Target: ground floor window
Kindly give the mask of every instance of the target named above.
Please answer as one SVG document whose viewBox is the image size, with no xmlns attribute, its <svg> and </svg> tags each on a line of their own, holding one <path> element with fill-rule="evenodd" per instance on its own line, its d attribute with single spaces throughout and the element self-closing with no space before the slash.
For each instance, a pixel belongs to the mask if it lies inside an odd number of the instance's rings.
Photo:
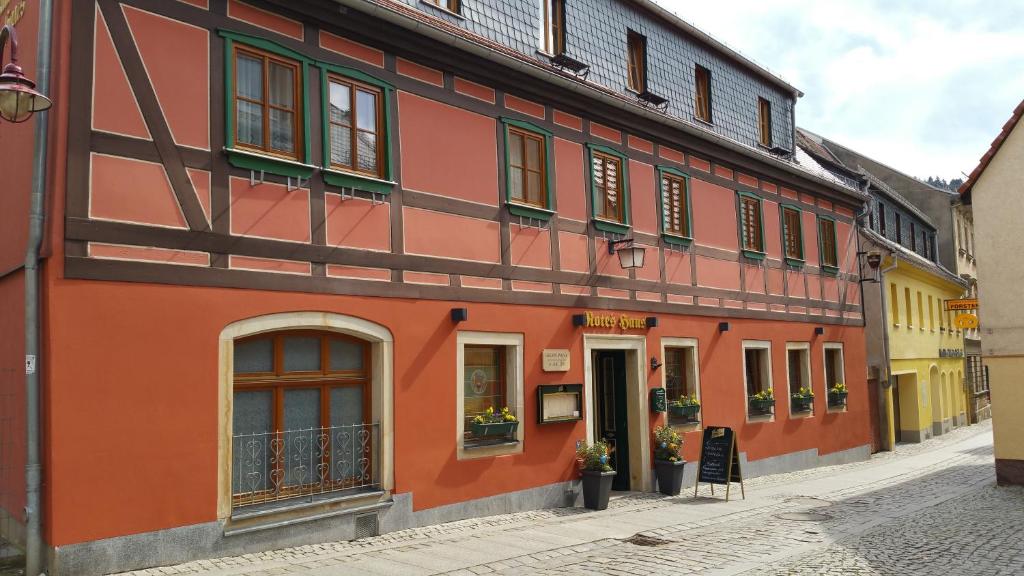
<svg viewBox="0 0 1024 576">
<path fill-rule="evenodd" d="M 668 402 L 668 424 L 672 426 L 686 426 L 699 422 L 701 407 L 699 389 L 699 374 L 696 341 L 687 339 L 667 339 L 663 342 L 665 346 L 663 351 L 665 385 Z"/>
<path fill-rule="evenodd" d="M 370 423 L 370 343 L 343 335 L 313 331 L 290 331 L 238 339 L 234 345 L 232 473 L 233 505 L 254 504 L 312 494 L 373 485 L 376 480 L 373 467 L 378 439 L 377 426 Z"/>
<path fill-rule="evenodd" d="M 522 335 L 514 334 L 470 333 L 459 333 L 458 353 L 459 443 L 461 450 L 492 448 L 499 450 L 516 450 L 521 438 L 519 419 L 522 403 Z M 479 454 L 490 453 L 485 450 Z"/>
<path fill-rule="evenodd" d="M 743 368 L 748 408 L 748 415 L 754 417 L 770 417 L 775 404 L 771 378 L 770 342 L 746 341 L 743 345 Z"/>
<path fill-rule="evenodd" d="M 846 404 L 846 393 L 843 347 L 842 343 L 825 343 L 824 348 L 824 361 L 825 385 L 829 395 L 828 405 L 830 410 L 845 410 Z"/>
<path fill-rule="evenodd" d="M 813 411 L 813 388 L 811 383 L 810 370 L 809 343 L 789 343 L 787 347 L 787 373 L 789 397 L 790 413 L 794 415 L 810 415 Z"/>
</svg>

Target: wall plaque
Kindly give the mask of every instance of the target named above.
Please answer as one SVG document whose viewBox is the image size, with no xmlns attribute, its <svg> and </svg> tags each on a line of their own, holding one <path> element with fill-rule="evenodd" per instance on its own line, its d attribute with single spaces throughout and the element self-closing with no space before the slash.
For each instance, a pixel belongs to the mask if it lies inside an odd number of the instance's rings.
<svg viewBox="0 0 1024 576">
<path fill-rule="evenodd" d="M 566 372 L 570 370 L 570 351 L 567 349 L 544 349 L 542 353 L 542 370 L 548 372 Z"/>
</svg>

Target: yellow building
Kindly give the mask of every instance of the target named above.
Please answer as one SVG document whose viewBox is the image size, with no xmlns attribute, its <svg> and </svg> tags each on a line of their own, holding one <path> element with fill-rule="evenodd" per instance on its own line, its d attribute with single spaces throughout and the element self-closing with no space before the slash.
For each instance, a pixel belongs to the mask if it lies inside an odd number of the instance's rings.
<svg viewBox="0 0 1024 576">
<path fill-rule="evenodd" d="M 1024 352 L 1024 308 L 1021 304 L 1021 295 L 1024 288 L 1024 269 L 1020 257 L 1024 249 L 1024 236 L 1020 229 L 1021 215 L 1024 211 L 1024 130 L 1020 121 L 1024 114 L 1024 102 L 1020 103 L 977 167 L 960 189 L 963 202 L 971 206 L 975 225 L 975 252 L 978 270 L 982 356 L 989 378 L 997 483 L 1024 485 Z"/>
</svg>

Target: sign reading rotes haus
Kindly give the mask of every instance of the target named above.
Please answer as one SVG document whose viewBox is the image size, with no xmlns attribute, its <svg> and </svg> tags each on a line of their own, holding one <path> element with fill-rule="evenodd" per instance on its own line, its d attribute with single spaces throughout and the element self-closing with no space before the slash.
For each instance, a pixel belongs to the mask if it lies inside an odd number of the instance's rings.
<svg viewBox="0 0 1024 576">
<path fill-rule="evenodd" d="M 602 328 L 617 328 L 623 330 L 631 330 L 646 329 L 653 325 L 656 325 L 657 318 L 608 313 L 607 314 L 593 313 L 588 311 L 583 314 L 576 314 L 573 318 L 573 322 L 575 326 Z M 651 323 L 652 320 L 656 322 Z"/>
</svg>

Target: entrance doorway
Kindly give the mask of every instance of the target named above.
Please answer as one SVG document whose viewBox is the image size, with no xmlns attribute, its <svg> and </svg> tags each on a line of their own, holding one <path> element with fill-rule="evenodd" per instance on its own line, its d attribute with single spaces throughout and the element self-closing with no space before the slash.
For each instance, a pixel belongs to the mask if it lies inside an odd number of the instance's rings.
<svg viewBox="0 0 1024 576">
<path fill-rule="evenodd" d="M 595 422 L 594 437 L 605 441 L 611 450 L 610 464 L 617 472 L 612 485 L 614 490 L 630 490 L 629 447 L 629 436 L 627 398 L 626 352 L 622 350 L 594 350 L 593 355 L 595 394 Z"/>
<path fill-rule="evenodd" d="M 901 431 L 901 421 L 900 384 L 900 376 L 892 376 L 891 379 L 893 383 L 891 393 L 893 405 L 893 420 L 895 440 L 897 443 L 902 442 Z"/>
</svg>

